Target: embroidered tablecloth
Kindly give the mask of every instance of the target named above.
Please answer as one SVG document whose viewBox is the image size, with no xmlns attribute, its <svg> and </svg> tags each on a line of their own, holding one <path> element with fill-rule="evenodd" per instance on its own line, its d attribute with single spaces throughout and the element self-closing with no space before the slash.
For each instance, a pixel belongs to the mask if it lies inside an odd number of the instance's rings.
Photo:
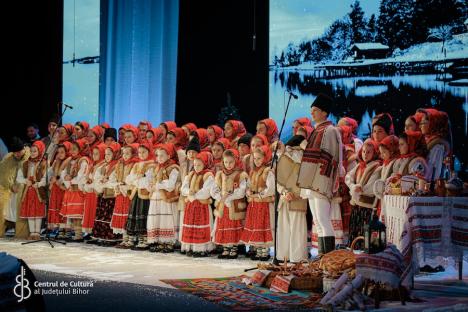
<svg viewBox="0 0 468 312">
<path fill-rule="evenodd" d="M 402 274 L 403 284 L 408 285 L 413 273 L 426 258 L 433 258 L 439 256 L 461 258 L 464 250 L 468 250 L 468 197 L 414 197 L 386 195 L 383 200 L 381 217 L 387 227 L 387 242 L 395 244 L 402 254 L 406 268 Z"/>
</svg>

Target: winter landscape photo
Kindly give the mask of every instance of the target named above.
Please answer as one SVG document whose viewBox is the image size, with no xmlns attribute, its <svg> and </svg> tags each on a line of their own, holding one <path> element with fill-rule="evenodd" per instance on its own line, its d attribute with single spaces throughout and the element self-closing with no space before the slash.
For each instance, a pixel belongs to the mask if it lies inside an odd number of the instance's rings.
<svg viewBox="0 0 468 312">
<path fill-rule="evenodd" d="M 270 114 L 277 122 L 281 122 L 288 99 L 288 90 L 298 95 L 298 100 L 292 100 L 282 138 L 291 137 L 292 120 L 310 115 L 310 105 L 319 93 L 325 93 L 334 97 L 336 103 L 329 118 L 335 122 L 344 115 L 355 118 L 361 124 L 357 134 L 362 138 L 369 137 L 372 116 L 382 112 L 388 112 L 393 116 L 396 132 L 400 133 L 404 127 L 405 118 L 414 113 L 418 108 L 431 107 L 446 111 L 450 116 L 452 136 L 456 165 L 461 171 L 466 171 L 468 159 L 468 71 L 468 2 L 463 0 L 427 0 L 423 1 L 405 0 L 331 0 L 327 1 L 309 0 L 270 0 L 270 29 L 269 104 Z"/>
</svg>

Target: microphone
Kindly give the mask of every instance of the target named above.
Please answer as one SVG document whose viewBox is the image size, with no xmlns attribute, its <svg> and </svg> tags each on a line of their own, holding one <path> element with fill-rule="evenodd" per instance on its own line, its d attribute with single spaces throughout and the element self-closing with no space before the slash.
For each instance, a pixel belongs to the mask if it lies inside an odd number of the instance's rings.
<svg viewBox="0 0 468 312">
<path fill-rule="evenodd" d="M 65 103 L 61 102 L 63 106 L 67 107 L 65 108 L 73 109 L 73 106 L 69 105 Z"/>
<path fill-rule="evenodd" d="M 289 90 L 285 91 L 288 92 L 290 95 L 291 96 L 295 99 L 298 99 L 298 96 L 291 91 Z"/>
</svg>

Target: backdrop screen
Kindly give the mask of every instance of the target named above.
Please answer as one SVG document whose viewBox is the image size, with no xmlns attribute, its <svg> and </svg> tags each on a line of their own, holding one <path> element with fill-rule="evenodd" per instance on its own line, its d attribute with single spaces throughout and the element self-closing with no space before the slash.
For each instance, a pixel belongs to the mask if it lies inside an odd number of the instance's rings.
<svg viewBox="0 0 468 312">
<path fill-rule="evenodd" d="M 93 125 L 98 124 L 99 102 L 99 48 L 100 38 L 99 34 L 100 26 L 100 1 L 96 0 L 64 0 L 63 49 L 63 102 L 72 106 L 74 110 L 68 110 L 63 117 L 63 123 L 73 123 L 77 121 L 86 121 Z"/>
<path fill-rule="evenodd" d="M 468 160 L 468 37 L 467 2 L 454 0 L 413 1 L 409 0 L 364 0 L 360 1 L 342 0 L 270 0 L 270 61 L 269 74 L 270 78 L 269 103 L 270 114 L 277 122 L 281 122 L 288 97 L 286 91 L 290 90 L 299 96 L 298 100 L 292 100 L 285 128 L 283 132 L 283 140 L 292 135 L 292 122 L 299 117 L 310 117 L 310 105 L 320 91 L 335 98 L 336 103 L 329 118 L 335 122 L 344 115 L 357 119 L 360 124 L 358 134 L 362 139 L 369 136 L 371 117 L 378 113 L 387 111 L 393 116 L 397 135 L 402 131 L 406 117 L 415 113 L 416 108 L 433 107 L 448 112 L 451 122 L 454 152 L 458 160 L 457 165 L 465 168 Z"/>
</svg>

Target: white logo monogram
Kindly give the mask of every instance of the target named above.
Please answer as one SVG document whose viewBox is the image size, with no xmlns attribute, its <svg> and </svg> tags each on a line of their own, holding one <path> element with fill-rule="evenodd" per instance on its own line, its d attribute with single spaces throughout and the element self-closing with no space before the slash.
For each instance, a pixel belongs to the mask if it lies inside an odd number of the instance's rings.
<svg viewBox="0 0 468 312">
<path fill-rule="evenodd" d="M 31 291 L 29 287 L 29 280 L 24 277 L 26 272 L 23 266 L 21 266 L 21 274 L 16 277 L 16 280 L 17 284 L 14 288 L 14 294 L 19 298 L 18 302 L 22 302 L 23 300 L 28 299 L 31 295 Z"/>
</svg>

